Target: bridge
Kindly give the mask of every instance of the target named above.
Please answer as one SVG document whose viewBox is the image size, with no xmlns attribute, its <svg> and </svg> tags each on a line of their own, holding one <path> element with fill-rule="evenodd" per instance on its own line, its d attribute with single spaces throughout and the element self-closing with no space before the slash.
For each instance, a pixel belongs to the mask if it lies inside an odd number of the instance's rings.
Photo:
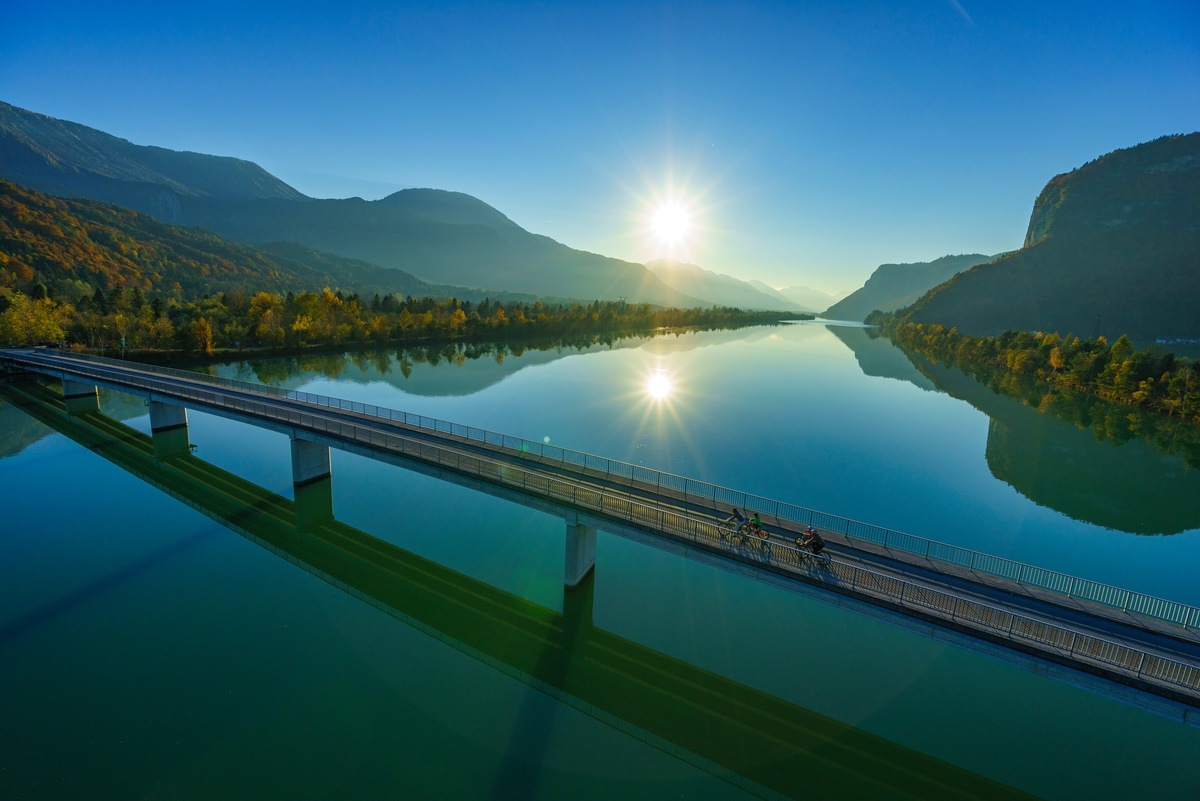
<svg viewBox="0 0 1200 801">
<path fill-rule="evenodd" d="M 334 519 L 308 516 L 296 503 L 185 452 L 164 458 L 154 439 L 98 412 L 67 414 L 63 400 L 37 385 L 10 387 L 0 393 L 47 426 L 222 525 L 354 597 L 589 716 L 762 798 L 883 795 L 899 799 L 956 799 L 1029 798 L 1022 792 L 611 633 L 593 624 L 593 576 L 564 591 L 560 613 L 433 562 Z"/>
<path fill-rule="evenodd" d="M 595 568 L 595 531 L 603 530 L 784 585 L 801 582 L 870 603 L 1181 704 L 1181 716 L 1195 721 L 1200 697 L 1200 608 L 1156 598 L 679 476 L 462 425 L 343 400 L 172 369 L 38 349 L 0 351 L 0 359 L 9 373 L 46 375 L 61 381 L 64 411 L 83 416 L 98 411 L 98 385 L 144 397 L 149 405 L 153 447 L 160 460 L 188 452 L 187 408 L 277 430 L 290 437 L 296 516 L 315 525 L 333 522 L 330 447 L 419 471 L 562 517 L 567 545 L 563 581 L 567 589 L 585 584 Z M 759 511 L 772 535 L 766 540 L 731 536 L 719 524 L 733 506 Z M 821 528 L 836 555 L 831 565 L 816 565 L 796 549 L 793 538 L 809 524 Z"/>
</svg>

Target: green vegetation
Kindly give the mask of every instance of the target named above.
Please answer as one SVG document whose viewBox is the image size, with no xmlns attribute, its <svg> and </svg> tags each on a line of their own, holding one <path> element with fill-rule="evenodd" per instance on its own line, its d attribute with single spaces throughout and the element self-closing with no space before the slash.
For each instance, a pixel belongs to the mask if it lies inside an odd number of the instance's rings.
<svg viewBox="0 0 1200 801">
<path fill-rule="evenodd" d="M 943 362 L 959 368 L 998 391 L 1029 397 L 1031 391 L 1043 393 L 1038 406 L 1057 404 L 1056 395 L 1045 395 L 1047 387 L 1089 394 L 1141 411 L 1158 413 L 1200 426 L 1200 365 L 1164 352 L 1134 349 L 1128 337 L 1122 336 L 1110 345 L 1103 336 L 1088 340 L 1076 336 L 1009 331 L 998 337 L 971 337 L 939 324 L 926 324 L 879 313 L 869 316 L 867 321 L 881 326 L 882 331 L 902 347 L 920 353 L 936 363 Z M 1039 383 L 1029 384 L 1029 378 L 1037 379 Z"/>
<path fill-rule="evenodd" d="M 395 342 L 477 340 L 507 341 L 511 338 L 605 336 L 652 332 L 659 329 L 713 328 L 778 322 L 779 312 L 748 312 L 732 308 L 660 309 L 648 305 L 597 301 L 590 304 L 549 305 L 538 302 L 467 301 L 375 295 L 370 301 L 327 288 L 319 292 L 277 294 L 263 291 L 248 295 L 238 289 L 188 302 L 151 300 L 138 288 L 128 291 L 118 288 L 107 294 L 100 290 L 73 306 L 46 298 L 33 299 L 19 292 L 0 298 L 0 343 L 67 342 L 93 350 L 177 350 L 189 355 L 210 355 L 217 349 L 301 350 L 310 347 Z"/>
</svg>

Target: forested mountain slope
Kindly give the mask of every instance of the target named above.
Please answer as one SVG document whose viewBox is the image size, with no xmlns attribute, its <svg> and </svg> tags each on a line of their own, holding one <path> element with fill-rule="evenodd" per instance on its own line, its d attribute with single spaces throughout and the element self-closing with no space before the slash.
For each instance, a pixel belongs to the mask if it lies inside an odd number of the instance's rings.
<svg viewBox="0 0 1200 801">
<path fill-rule="evenodd" d="M 1036 200 L 1023 248 L 993 262 L 970 269 L 931 291 L 906 312 L 913 322 L 938 323 L 970 335 L 986 336 L 1012 330 L 1072 333 L 1087 337 L 1103 335 L 1112 340 L 1125 333 L 1135 342 L 1145 344 L 1160 338 L 1200 337 L 1200 133 L 1163 138 L 1106 155 L 1050 181 Z"/>
<path fill-rule="evenodd" d="M 180 298 L 191 298 L 233 289 L 280 292 L 310 290 L 318 291 L 327 286 L 363 293 L 445 295 L 449 288 L 434 287 L 403 272 L 323 254 L 299 246 L 276 245 L 273 253 L 232 243 L 206 231 L 176 227 L 118 206 L 87 200 L 67 200 L 46 195 L 0 180 L 0 286 L 28 290 L 37 283 L 54 295 L 73 302 L 100 289 L 106 292 L 118 287 Z"/>
</svg>

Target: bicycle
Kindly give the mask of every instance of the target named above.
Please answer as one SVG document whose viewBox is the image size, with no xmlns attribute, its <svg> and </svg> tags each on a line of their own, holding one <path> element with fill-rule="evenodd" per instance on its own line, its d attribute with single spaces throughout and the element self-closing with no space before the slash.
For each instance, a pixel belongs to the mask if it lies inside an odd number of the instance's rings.
<svg viewBox="0 0 1200 801">
<path fill-rule="evenodd" d="M 751 539 L 763 543 L 768 543 L 770 535 L 764 527 L 756 527 L 749 521 L 744 518 L 740 520 L 735 517 L 731 517 L 718 523 L 718 529 L 720 536 L 732 539 L 737 538 L 744 542 Z"/>
<path fill-rule="evenodd" d="M 801 536 L 794 539 L 798 556 L 801 561 L 811 560 L 820 566 L 828 566 L 832 560 L 823 541 L 814 530 L 812 537 Z M 820 544 L 819 549 L 814 552 L 813 544 Z"/>
</svg>

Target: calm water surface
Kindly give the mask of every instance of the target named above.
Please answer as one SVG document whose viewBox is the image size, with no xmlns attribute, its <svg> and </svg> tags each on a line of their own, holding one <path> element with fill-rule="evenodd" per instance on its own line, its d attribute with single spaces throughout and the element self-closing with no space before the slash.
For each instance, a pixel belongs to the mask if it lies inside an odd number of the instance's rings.
<svg viewBox="0 0 1200 801">
<path fill-rule="evenodd" d="M 582 703 L 539 673 L 531 678 L 480 652 L 503 653 L 500 631 L 466 643 L 410 621 L 438 604 L 433 595 L 399 611 L 368 590 L 334 586 L 282 554 L 237 534 L 9 404 L 0 408 L 0 483 L 4 497 L 0 562 L 0 798 L 742 798 L 766 793 L 705 758 L 679 750 L 668 731 L 649 731 L 605 712 L 607 701 Z M 566 349 L 425 363 L 398 356 L 232 364 L 217 372 L 400 409 L 618 458 L 1189 603 L 1200 603 L 1192 568 L 1200 555 L 1200 484 L 1195 470 L 1137 440 L 1118 447 L 948 376 L 934 384 L 894 348 L 859 329 L 793 325 L 630 341 L 608 348 Z M 882 613 L 764 584 L 601 532 L 591 620 L 608 637 L 813 715 L 814 751 L 851 741 L 880 759 L 821 791 L 844 797 L 899 797 L 901 778 L 871 772 L 923 758 L 1035 796 L 1058 799 L 1197 798 L 1200 729 L 1007 659 L 922 633 Z M 338 521 L 454 572 L 469 595 L 492 587 L 553 614 L 564 610 L 562 519 L 411 472 L 334 451 L 334 509 Z M 191 411 L 194 456 L 288 499 L 292 496 L 288 442 L 284 436 Z M 138 432 L 150 430 L 142 401 L 102 391 L 103 410 Z"/>
</svg>

